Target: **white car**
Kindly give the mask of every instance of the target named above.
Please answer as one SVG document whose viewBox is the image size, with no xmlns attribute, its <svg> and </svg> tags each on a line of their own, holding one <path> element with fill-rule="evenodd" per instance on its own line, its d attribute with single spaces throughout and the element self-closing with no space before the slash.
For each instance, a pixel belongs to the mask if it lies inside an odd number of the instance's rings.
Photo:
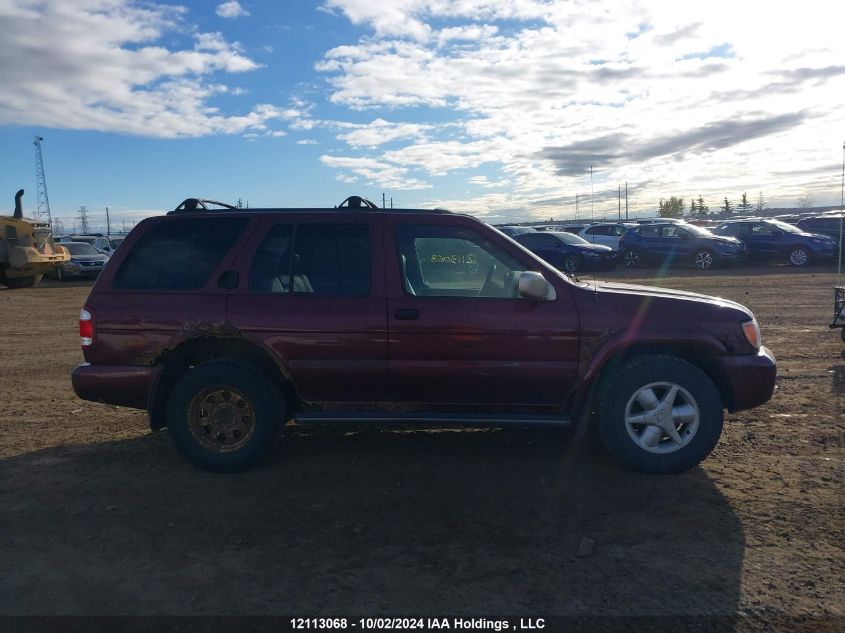
<svg viewBox="0 0 845 633">
<path fill-rule="evenodd" d="M 92 244 L 96 249 L 110 257 L 121 243 L 124 239 L 122 236 L 118 237 L 107 237 L 100 237 Z"/>
<path fill-rule="evenodd" d="M 577 234 L 589 242 L 607 246 L 614 250 L 619 250 L 619 240 L 629 228 L 636 226 L 636 224 L 614 223 L 596 223 L 582 229 Z"/>
</svg>

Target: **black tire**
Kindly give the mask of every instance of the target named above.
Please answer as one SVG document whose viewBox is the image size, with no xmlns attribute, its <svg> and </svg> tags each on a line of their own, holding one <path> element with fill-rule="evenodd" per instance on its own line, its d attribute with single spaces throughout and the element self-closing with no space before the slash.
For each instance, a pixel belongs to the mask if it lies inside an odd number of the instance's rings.
<svg viewBox="0 0 845 633">
<path fill-rule="evenodd" d="M 63 273 L 61 268 L 60 266 L 56 268 L 56 277 L 58 281 L 64 281 L 67 279 L 66 278 Z"/>
<path fill-rule="evenodd" d="M 629 468 L 645 473 L 662 474 L 683 472 L 697 465 L 709 455 L 718 442 L 723 426 L 723 406 L 718 389 L 704 372 L 689 362 L 673 356 L 656 355 L 635 358 L 624 365 L 613 375 L 604 380 L 598 395 L 598 423 L 600 438 L 607 449 L 615 458 Z M 670 384 L 679 387 L 677 394 L 662 418 L 664 424 L 671 424 L 682 443 L 674 442 L 659 426 L 636 422 L 626 423 L 626 414 L 634 421 L 647 410 L 635 396 L 645 394 L 650 391 L 656 402 L 666 403 Z M 675 410 L 691 416 L 695 413 L 696 421 L 676 422 Z M 654 441 L 654 446 L 648 449 L 641 444 L 649 444 L 649 438 Z"/>
<path fill-rule="evenodd" d="M 581 257 L 575 254 L 570 254 L 565 257 L 563 262 L 562 269 L 566 272 L 571 274 L 576 272 L 581 269 L 582 265 Z"/>
<path fill-rule="evenodd" d="M 845 328 L 840 328 L 840 335 L 843 342 L 844 344 L 845 342 Z"/>
<path fill-rule="evenodd" d="M 11 289 L 17 289 L 33 287 L 37 285 L 43 278 L 43 274 L 32 275 L 32 276 L 12 278 L 7 278 L 3 279 L 2 283 Z"/>
<path fill-rule="evenodd" d="M 631 248 L 626 248 L 622 255 L 622 261 L 625 267 L 632 268 L 639 266 L 641 262 L 640 254 L 638 250 Z"/>
<path fill-rule="evenodd" d="M 223 359 L 206 362 L 190 369 L 177 381 L 168 399 L 166 413 L 167 427 L 176 447 L 182 455 L 203 469 L 214 472 L 238 472 L 252 468 L 262 463 L 271 453 L 281 435 L 287 417 L 282 392 L 274 386 L 264 372 L 253 364 L 233 359 Z"/>
<path fill-rule="evenodd" d="M 693 265 L 700 270 L 707 270 L 713 267 L 715 260 L 713 253 L 708 248 L 696 249 L 693 258 Z"/>
<path fill-rule="evenodd" d="M 802 246 L 795 246 L 789 249 L 788 260 L 791 265 L 798 267 L 807 266 L 810 262 L 810 255 L 807 249 Z"/>
</svg>

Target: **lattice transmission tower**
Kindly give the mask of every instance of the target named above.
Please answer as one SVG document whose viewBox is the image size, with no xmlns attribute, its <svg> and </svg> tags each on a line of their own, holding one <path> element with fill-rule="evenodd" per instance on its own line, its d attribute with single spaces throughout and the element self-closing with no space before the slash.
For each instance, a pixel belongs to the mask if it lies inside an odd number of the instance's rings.
<svg viewBox="0 0 845 633">
<path fill-rule="evenodd" d="M 52 220 L 47 190 L 45 170 L 44 169 L 41 145 L 44 139 L 36 134 L 34 142 L 36 159 L 37 205 L 36 218 L 41 220 L 42 215 L 46 215 L 47 222 L 52 224 Z"/>
</svg>

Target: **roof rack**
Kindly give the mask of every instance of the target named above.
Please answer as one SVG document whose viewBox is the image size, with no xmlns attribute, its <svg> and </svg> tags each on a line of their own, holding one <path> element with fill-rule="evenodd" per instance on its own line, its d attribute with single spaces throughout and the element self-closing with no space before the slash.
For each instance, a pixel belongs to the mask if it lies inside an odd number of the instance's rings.
<svg viewBox="0 0 845 633">
<path fill-rule="evenodd" d="M 430 209 L 381 208 L 370 200 L 359 196 L 348 196 L 339 206 L 324 208 L 242 208 L 230 204 L 212 200 L 195 198 L 187 198 L 172 211 L 168 212 L 167 215 L 184 213 L 242 211 L 252 213 L 278 213 L 283 212 L 298 213 L 305 212 L 309 213 L 320 212 L 328 213 L 343 210 L 362 212 L 370 211 L 396 213 L 425 213 L 452 214 L 449 210 L 440 208 Z"/>
<path fill-rule="evenodd" d="M 212 200 L 193 198 L 187 198 L 174 209 L 174 211 L 178 212 L 182 211 L 189 212 L 198 210 L 211 211 L 208 207 L 209 204 L 229 210 L 239 209 L 237 207 L 230 204 Z"/>
</svg>

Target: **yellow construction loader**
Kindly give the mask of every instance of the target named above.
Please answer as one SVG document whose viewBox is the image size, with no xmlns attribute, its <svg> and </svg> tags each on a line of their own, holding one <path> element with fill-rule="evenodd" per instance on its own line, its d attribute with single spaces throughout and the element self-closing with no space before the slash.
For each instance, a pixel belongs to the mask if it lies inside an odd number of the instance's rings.
<svg viewBox="0 0 845 633">
<path fill-rule="evenodd" d="M 54 243 L 50 224 L 23 217 L 21 202 L 24 190 L 20 189 L 15 196 L 15 208 L 12 216 L 0 216 L 0 283 L 10 288 L 23 288 L 37 285 L 45 273 L 70 259 L 70 255 L 66 248 Z"/>
</svg>

